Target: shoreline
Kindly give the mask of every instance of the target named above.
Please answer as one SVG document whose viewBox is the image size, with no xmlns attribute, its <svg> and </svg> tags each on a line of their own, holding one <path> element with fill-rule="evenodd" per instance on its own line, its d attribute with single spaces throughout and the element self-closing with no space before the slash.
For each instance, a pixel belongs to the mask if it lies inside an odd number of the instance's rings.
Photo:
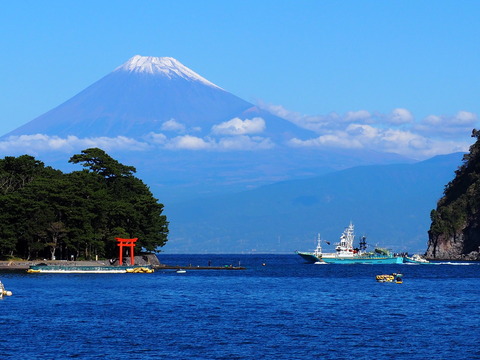
<svg viewBox="0 0 480 360">
<path fill-rule="evenodd" d="M 45 264 L 51 266 L 108 266 L 108 260 L 102 261 L 77 261 L 55 260 L 47 260 L 27 261 L 20 260 L 16 261 L 0 261 L 0 270 L 28 270 L 32 266 L 36 266 L 40 264 Z"/>
<path fill-rule="evenodd" d="M 59 260 L 25 261 L 0 261 L 0 271 L 6 270 L 15 271 L 28 270 L 32 266 L 37 266 L 41 264 L 45 264 L 49 266 L 86 266 L 117 267 L 114 265 L 109 264 L 109 260 L 89 261 L 75 261 Z M 151 265 L 154 270 L 177 270 L 181 269 L 186 270 L 244 270 L 247 268 L 240 266 L 233 266 L 229 265 L 221 266 L 199 266 L 187 265 L 183 266 L 177 265 L 170 265 L 158 263 L 156 264 L 144 264 L 135 263 L 135 266 Z"/>
</svg>

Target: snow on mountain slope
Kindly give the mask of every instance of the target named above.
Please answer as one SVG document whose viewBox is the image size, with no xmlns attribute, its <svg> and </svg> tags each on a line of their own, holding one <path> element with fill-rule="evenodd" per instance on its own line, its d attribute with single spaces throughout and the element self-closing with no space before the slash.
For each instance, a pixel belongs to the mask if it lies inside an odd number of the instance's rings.
<svg viewBox="0 0 480 360">
<path fill-rule="evenodd" d="M 120 66 L 113 71 L 125 71 L 130 72 L 163 75 L 170 79 L 177 77 L 180 77 L 190 81 L 197 81 L 209 86 L 221 89 L 221 88 L 217 86 L 182 64 L 177 60 L 171 57 L 156 57 L 136 55 Z"/>
</svg>

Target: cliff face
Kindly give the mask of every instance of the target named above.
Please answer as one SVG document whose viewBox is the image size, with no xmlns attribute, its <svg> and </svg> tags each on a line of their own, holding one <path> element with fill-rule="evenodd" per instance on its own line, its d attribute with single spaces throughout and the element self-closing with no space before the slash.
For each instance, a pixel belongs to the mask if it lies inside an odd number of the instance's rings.
<svg viewBox="0 0 480 360">
<path fill-rule="evenodd" d="M 458 232 L 452 235 L 448 234 L 433 234 L 429 231 L 429 239 L 428 248 L 425 256 L 429 259 L 444 260 L 480 260 L 480 229 L 476 223 L 458 230 Z"/>
<path fill-rule="evenodd" d="M 473 130 L 472 134 L 477 140 L 470 148 L 469 153 L 464 156 L 463 163 L 455 173 L 455 177 L 445 188 L 444 195 L 438 202 L 436 210 L 432 210 L 431 215 L 432 222 L 429 232 L 428 247 L 425 256 L 430 259 L 445 260 L 480 260 L 480 131 Z"/>
</svg>

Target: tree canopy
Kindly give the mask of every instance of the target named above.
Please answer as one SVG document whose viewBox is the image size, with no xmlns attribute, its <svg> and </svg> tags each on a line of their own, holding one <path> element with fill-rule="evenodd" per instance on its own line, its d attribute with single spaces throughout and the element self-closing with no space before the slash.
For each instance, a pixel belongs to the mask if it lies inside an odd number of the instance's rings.
<svg viewBox="0 0 480 360">
<path fill-rule="evenodd" d="M 69 162 L 75 164 L 82 163 L 83 167 L 87 168 L 91 171 L 100 175 L 105 178 L 120 177 L 125 177 L 132 176 L 137 170 L 132 166 L 125 166 L 109 156 L 106 152 L 98 148 L 90 148 L 85 150 L 84 150 L 79 154 L 75 155 L 70 158 Z"/>
<path fill-rule="evenodd" d="M 155 199 L 147 186 L 139 179 L 134 176 L 135 167 L 124 165 L 111 157 L 103 150 L 96 148 L 89 148 L 70 158 L 69 162 L 83 165 L 83 170 L 66 173 L 47 167 L 43 163 L 28 155 L 0 159 L 0 256 L 4 257 L 68 259 L 73 255 L 77 259 L 108 258 L 117 257 L 116 237 L 129 238 L 138 238 L 137 245 L 147 251 L 155 251 L 167 242 L 168 223 L 163 211 L 163 205 Z"/>
</svg>

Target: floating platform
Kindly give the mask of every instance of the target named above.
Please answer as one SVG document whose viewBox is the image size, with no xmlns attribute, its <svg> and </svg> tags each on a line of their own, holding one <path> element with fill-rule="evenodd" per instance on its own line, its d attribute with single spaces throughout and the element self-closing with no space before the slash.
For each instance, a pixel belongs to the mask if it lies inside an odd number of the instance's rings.
<svg viewBox="0 0 480 360">
<path fill-rule="evenodd" d="M 189 266 L 181 266 L 177 265 L 173 266 L 160 264 L 162 265 L 117 266 L 104 266 L 100 265 L 96 266 L 66 265 L 33 265 L 28 267 L 27 272 L 32 274 L 37 273 L 56 273 L 60 274 L 73 273 L 147 273 L 152 273 L 156 270 L 203 270 L 245 270 L 245 267 L 237 266 Z"/>
<path fill-rule="evenodd" d="M 38 265 L 36 266 L 30 266 L 27 272 L 30 273 L 63 273 L 61 274 L 70 273 L 152 273 L 155 271 L 151 265 L 137 266 L 79 266 L 57 265 Z"/>
<path fill-rule="evenodd" d="M 232 266 L 228 265 L 222 266 L 184 266 L 174 265 L 176 266 L 160 264 L 162 265 L 154 265 L 153 268 L 157 270 L 177 270 L 181 269 L 184 270 L 245 270 L 246 268 L 247 267 L 237 266 Z"/>
</svg>

